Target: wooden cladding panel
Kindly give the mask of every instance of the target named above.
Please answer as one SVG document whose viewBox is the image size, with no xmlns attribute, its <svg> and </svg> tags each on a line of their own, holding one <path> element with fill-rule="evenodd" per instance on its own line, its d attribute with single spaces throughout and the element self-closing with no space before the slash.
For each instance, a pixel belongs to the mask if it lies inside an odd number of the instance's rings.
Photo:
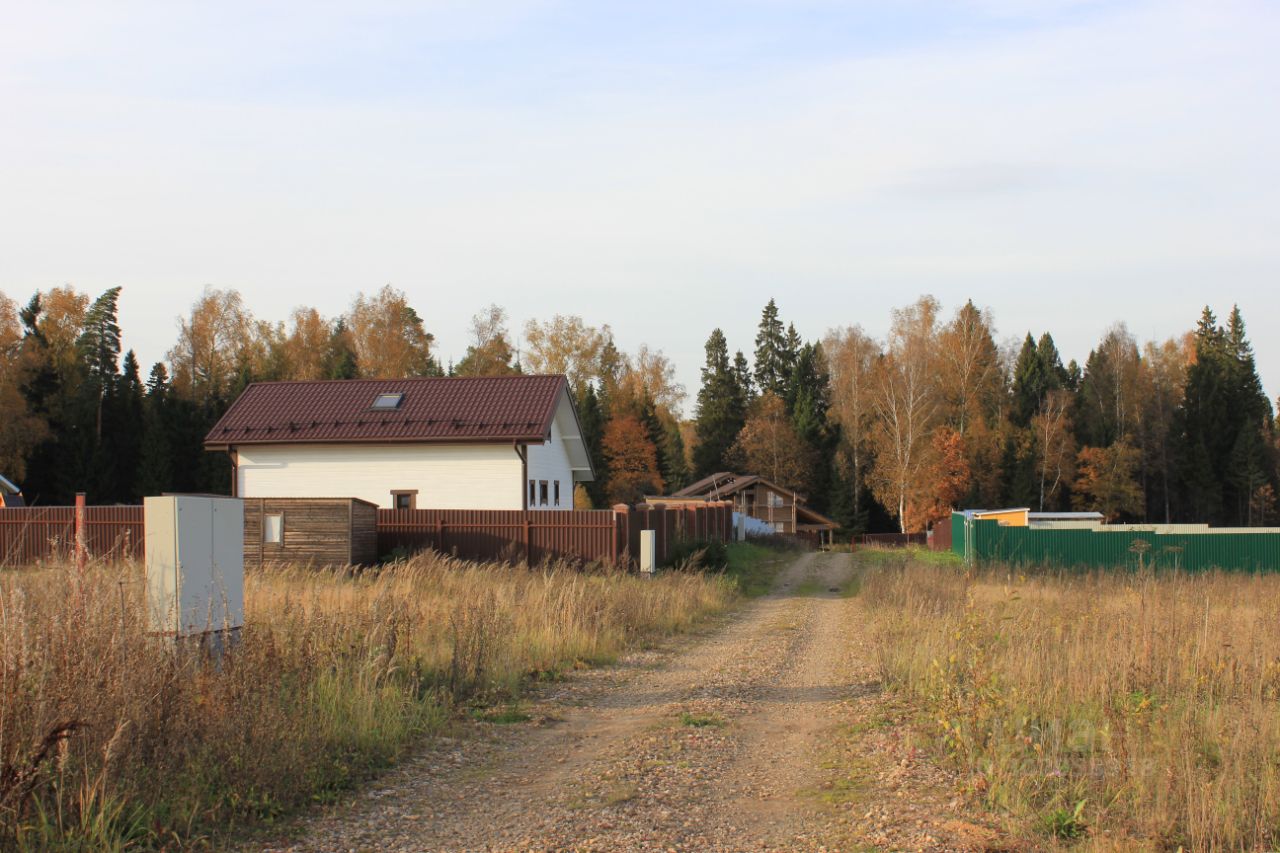
<svg viewBox="0 0 1280 853">
<path fill-rule="evenodd" d="M 341 566 L 372 563 L 376 560 L 376 552 L 368 544 L 376 539 L 376 508 L 361 501 L 347 498 L 246 498 L 245 503 L 245 564 L 251 567 L 273 562 L 285 562 L 329 566 Z M 263 516 L 277 514 L 283 516 L 282 541 L 278 543 L 263 542 L 262 532 Z"/>
</svg>

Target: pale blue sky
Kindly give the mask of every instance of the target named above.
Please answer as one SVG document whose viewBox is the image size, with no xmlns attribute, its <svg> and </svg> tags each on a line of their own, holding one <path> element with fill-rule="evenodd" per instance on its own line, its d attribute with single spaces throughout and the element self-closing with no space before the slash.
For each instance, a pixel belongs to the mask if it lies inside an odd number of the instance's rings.
<svg viewBox="0 0 1280 853">
<path fill-rule="evenodd" d="M 357 292 L 390 283 L 409 292 L 446 358 L 463 354 L 468 317 L 491 300 L 508 307 L 514 325 L 561 312 L 612 325 L 624 349 L 646 342 L 674 357 L 692 394 L 710 328 L 723 326 L 733 347 L 749 350 L 760 308 L 771 295 L 807 338 L 851 322 L 883 335 L 891 309 L 929 291 L 951 309 L 969 298 L 993 310 L 1001 339 L 1052 330 L 1066 356 L 1082 359 L 1107 326 L 1123 319 L 1141 340 L 1189 329 L 1203 304 L 1243 306 L 1269 390 L 1280 391 L 1280 342 L 1276 336 L 1280 166 L 1280 5 L 1261 2 L 1100 2 L 1009 0 L 854 2 L 577 3 L 459 2 L 6 4 L 0 42 L 0 289 L 14 297 L 66 282 L 93 293 L 120 283 L 126 343 L 147 363 L 163 357 L 181 315 L 206 284 L 240 289 L 259 317 L 281 319 L 298 303 L 337 314 Z"/>
</svg>

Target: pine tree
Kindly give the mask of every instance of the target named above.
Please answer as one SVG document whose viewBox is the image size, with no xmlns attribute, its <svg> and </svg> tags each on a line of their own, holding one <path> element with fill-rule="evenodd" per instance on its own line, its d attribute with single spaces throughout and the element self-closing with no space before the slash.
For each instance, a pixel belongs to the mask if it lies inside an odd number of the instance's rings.
<svg viewBox="0 0 1280 853">
<path fill-rule="evenodd" d="M 757 335 L 755 339 L 755 369 L 754 376 L 756 389 L 760 394 L 771 393 L 784 397 L 786 383 L 789 377 L 787 348 L 788 343 L 783 324 L 779 318 L 776 302 L 771 298 L 763 310 Z"/>
<path fill-rule="evenodd" d="M 85 316 L 83 330 L 78 339 L 76 345 L 79 356 L 86 369 L 89 379 L 97 384 L 99 394 L 116 378 L 121 347 L 120 330 L 117 319 L 119 294 L 122 288 L 118 286 L 106 290 L 91 306 Z"/>
<path fill-rule="evenodd" d="M 702 384 L 697 397 L 695 430 L 698 440 L 694 453 L 695 476 L 703 477 L 723 469 L 724 460 L 745 422 L 745 401 L 743 392 L 729 359 L 726 339 L 721 329 L 714 329 L 705 346 L 706 362 L 701 372 Z"/>
</svg>

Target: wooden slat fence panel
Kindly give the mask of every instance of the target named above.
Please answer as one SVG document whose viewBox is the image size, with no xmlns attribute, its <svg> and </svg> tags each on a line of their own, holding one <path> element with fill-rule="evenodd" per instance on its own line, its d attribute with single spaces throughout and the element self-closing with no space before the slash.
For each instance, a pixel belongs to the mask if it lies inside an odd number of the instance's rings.
<svg viewBox="0 0 1280 853">
<path fill-rule="evenodd" d="M 74 550 L 74 507 L 42 507 L 0 508 L 0 565 L 9 566 L 24 565 L 71 555 Z M 86 510 L 86 548 L 93 558 L 105 560 L 141 557 L 143 549 L 144 519 L 142 506 L 88 506 Z"/>
<path fill-rule="evenodd" d="M 561 559 L 590 562 L 633 563 L 638 557 L 641 530 L 656 530 L 658 561 L 664 563 L 673 544 L 696 529 L 702 531 L 700 538 L 726 538 L 731 532 L 731 507 L 726 503 L 691 509 L 641 505 L 633 509 L 622 505 L 611 510 L 452 510 L 446 509 L 378 510 L 378 551 L 384 555 L 399 549 L 410 553 L 428 548 L 470 559 L 540 562 Z M 686 512 L 684 532 L 680 523 Z"/>
</svg>

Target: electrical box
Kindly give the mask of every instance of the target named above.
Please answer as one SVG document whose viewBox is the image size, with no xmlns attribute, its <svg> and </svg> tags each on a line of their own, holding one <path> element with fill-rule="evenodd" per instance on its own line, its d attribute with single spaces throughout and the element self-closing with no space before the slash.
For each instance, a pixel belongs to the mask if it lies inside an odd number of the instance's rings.
<svg viewBox="0 0 1280 853">
<path fill-rule="evenodd" d="M 169 495 L 144 499 L 145 531 L 145 566 L 149 630 L 170 636 L 186 636 L 241 628 L 244 620 L 244 580 L 243 557 L 244 517 L 243 501 L 236 498 L 187 495 Z"/>
<path fill-rule="evenodd" d="M 640 548 L 639 571 L 652 576 L 656 570 L 656 557 L 657 553 L 656 540 L 656 530 L 641 530 L 640 535 Z"/>
</svg>

